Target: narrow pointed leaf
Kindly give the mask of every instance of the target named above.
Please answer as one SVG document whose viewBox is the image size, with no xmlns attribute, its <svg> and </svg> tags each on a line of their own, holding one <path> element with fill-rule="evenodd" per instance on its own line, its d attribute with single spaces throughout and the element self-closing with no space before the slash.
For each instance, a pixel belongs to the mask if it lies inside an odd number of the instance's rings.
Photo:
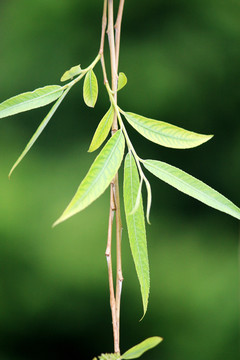
<svg viewBox="0 0 240 360">
<path fill-rule="evenodd" d="M 144 179 L 147 191 L 147 205 L 146 218 L 149 225 L 150 223 L 150 213 L 152 201 L 152 196 L 151 187 L 149 182 L 146 178 Z"/>
<path fill-rule="evenodd" d="M 42 88 L 37 89 L 32 92 L 26 92 L 10 98 L 0 104 L 0 118 L 2 118 L 19 113 L 44 106 L 49 104 L 57 99 L 61 96 L 63 92 L 63 87 L 56 85 L 49 85 L 51 86 L 46 86 Z"/>
<path fill-rule="evenodd" d="M 30 140 L 22 153 L 14 164 L 10 171 L 9 175 L 9 179 L 14 170 L 25 156 L 27 153 L 31 148 L 45 128 L 52 117 L 59 106 L 70 89 L 71 88 L 67 88 L 63 94 L 61 96 L 56 102 L 51 109 L 47 115 L 41 123 L 34 134 Z"/>
<path fill-rule="evenodd" d="M 130 349 L 124 353 L 121 357 L 121 359 L 126 359 L 124 360 L 133 359 L 139 358 L 142 354 L 158 345 L 163 339 L 160 337 L 154 336 L 156 337 L 151 337 L 147 339 L 135 346 Z"/>
<path fill-rule="evenodd" d="M 151 119 L 133 113 L 126 112 L 124 115 L 130 124 L 142 135 L 149 140 L 153 142 L 166 147 L 182 149 L 192 148 L 198 146 L 212 138 L 213 135 L 204 135 L 195 133 L 170 124 L 165 122 L 160 121 Z"/>
<path fill-rule="evenodd" d="M 127 83 L 127 79 L 126 75 L 122 72 L 120 72 L 118 80 L 118 89 L 117 89 L 118 91 L 122 89 Z"/>
<path fill-rule="evenodd" d="M 78 65 L 71 68 L 71 69 L 66 71 L 61 78 L 62 83 L 63 82 L 73 78 L 74 77 L 78 75 L 82 72 L 82 70 L 80 66 L 81 65 Z"/>
<path fill-rule="evenodd" d="M 229 200 L 218 192 L 213 189 L 201 181 L 197 179 L 183 171 L 175 167 L 163 162 L 154 160 L 145 160 L 143 163 L 146 168 L 147 169 L 156 176 L 165 182 L 174 187 L 180 191 L 204 203 L 209 206 L 226 213 L 240 220 L 240 209 Z"/>
<path fill-rule="evenodd" d="M 104 116 L 100 122 L 96 130 L 93 138 L 88 151 L 91 152 L 92 152 L 99 148 L 105 140 L 107 137 L 112 125 L 114 117 L 114 110 L 112 106 L 111 106 L 107 113 Z"/>
<path fill-rule="evenodd" d="M 109 185 L 120 166 L 123 158 L 125 142 L 124 137 L 121 130 L 118 130 L 113 137 L 109 140 L 95 160 L 91 166 L 89 171 L 81 183 L 76 193 L 68 206 L 61 216 L 54 224 L 54 226 L 64 221 L 79 212 L 83 210 L 99 197 L 106 189 Z"/>
<path fill-rule="evenodd" d="M 128 153 L 125 160 L 124 175 L 124 202 L 126 217 L 129 238 L 130 246 L 137 274 L 140 284 L 143 305 L 144 315 L 145 315 L 147 309 L 150 285 L 148 256 L 146 234 L 142 200 L 142 196 L 140 196 L 140 203 L 138 208 L 133 215 L 131 214 L 137 199 L 139 184 L 139 177 L 135 161 L 131 153 Z"/>
<path fill-rule="evenodd" d="M 94 107 L 96 103 L 98 95 L 98 84 L 96 76 L 92 69 L 86 74 L 84 81 L 83 94 L 84 100 L 87 106 L 92 107 Z"/>
</svg>

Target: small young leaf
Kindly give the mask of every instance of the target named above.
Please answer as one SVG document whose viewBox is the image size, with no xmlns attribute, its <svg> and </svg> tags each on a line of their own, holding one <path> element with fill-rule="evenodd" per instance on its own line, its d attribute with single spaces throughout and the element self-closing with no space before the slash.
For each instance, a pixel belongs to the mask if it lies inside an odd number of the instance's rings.
<svg viewBox="0 0 240 360">
<path fill-rule="evenodd" d="M 51 109 L 47 115 L 41 123 L 34 134 L 30 140 L 22 153 L 14 164 L 10 171 L 9 175 L 9 179 L 14 170 L 25 156 L 30 149 L 33 145 L 37 139 L 43 131 L 46 126 L 52 117 L 59 106 L 70 89 L 70 87 L 68 87 L 61 96 L 56 102 Z"/>
<path fill-rule="evenodd" d="M 90 69 L 86 75 L 84 80 L 83 93 L 84 100 L 87 106 L 92 107 L 94 107 L 96 103 L 98 95 L 98 84 L 96 76 L 92 69 L 91 71 Z"/>
<path fill-rule="evenodd" d="M 84 209 L 88 206 L 100 196 L 106 189 L 109 185 L 114 176 L 118 170 L 121 164 L 124 152 L 125 141 L 121 130 L 118 130 L 110 139 L 101 151 L 91 166 L 89 171 L 81 183 L 76 193 L 68 206 L 59 219 L 55 222 L 53 226 L 54 226 L 62 222 Z"/>
<path fill-rule="evenodd" d="M 124 353 L 121 357 L 121 359 L 126 359 L 124 360 L 133 359 L 139 358 L 142 354 L 156 346 L 161 342 L 162 342 L 163 339 L 160 337 L 154 336 L 156 337 L 151 337 L 147 339 L 135 346 L 130 349 Z"/>
<path fill-rule="evenodd" d="M 146 178 L 144 179 L 147 191 L 147 205 L 146 218 L 149 225 L 150 223 L 150 213 L 152 200 L 152 196 L 151 187 L 149 182 Z"/>
<path fill-rule="evenodd" d="M 26 92 L 10 98 L 0 104 L 0 118 L 2 118 L 19 113 L 44 106 L 49 104 L 57 99 L 61 96 L 63 92 L 63 87 L 56 85 L 49 85 L 51 86 L 46 86 L 42 88 L 37 89 L 32 92 Z"/>
<path fill-rule="evenodd" d="M 124 202 L 126 217 L 129 239 L 132 254 L 135 265 L 138 278 L 139 279 L 142 297 L 144 314 L 145 315 L 147 309 L 149 293 L 150 284 L 149 271 L 149 267 L 146 236 L 145 225 L 142 201 L 142 196 L 140 196 L 140 203 L 138 208 L 133 215 L 131 213 L 136 203 L 138 193 L 139 185 L 139 177 L 138 172 L 135 161 L 131 153 L 128 153 L 125 160 L 124 173 Z"/>
<path fill-rule="evenodd" d="M 209 206 L 226 213 L 240 220 L 240 209 L 229 200 L 218 192 L 213 189 L 201 181 L 188 174 L 181 170 L 175 167 L 163 162 L 154 160 L 145 160 L 143 163 L 146 169 L 147 169 L 156 176 L 160 179 L 184 193 L 204 203 Z"/>
<path fill-rule="evenodd" d="M 127 83 L 127 79 L 126 75 L 122 72 L 120 72 L 119 75 L 118 82 L 118 86 L 117 91 L 121 90 Z"/>
<path fill-rule="evenodd" d="M 198 146 L 212 138 L 213 135 L 204 135 L 189 131 L 183 129 L 165 122 L 160 121 L 151 119 L 133 113 L 125 112 L 124 111 L 124 115 L 130 124 L 142 135 L 149 140 L 153 142 L 166 147 L 182 149 L 192 148 Z"/>
<path fill-rule="evenodd" d="M 111 128 L 113 122 L 114 116 L 114 109 L 112 105 L 100 122 L 96 130 L 91 143 L 88 151 L 91 152 L 92 152 L 99 148 L 105 140 Z"/>
<path fill-rule="evenodd" d="M 65 72 L 61 78 L 62 83 L 63 82 L 73 78 L 74 77 L 78 75 L 82 72 L 82 70 L 80 66 L 81 65 L 78 65 L 71 68 L 71 69 Z"/>
</svg>

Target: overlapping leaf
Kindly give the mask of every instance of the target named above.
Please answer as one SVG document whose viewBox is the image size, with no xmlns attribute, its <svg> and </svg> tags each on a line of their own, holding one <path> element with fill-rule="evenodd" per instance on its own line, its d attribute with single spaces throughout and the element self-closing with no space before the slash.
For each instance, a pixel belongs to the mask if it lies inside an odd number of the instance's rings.
<svg viewBox="0 0 240 360">
<path fill-rule="evenodd" d="M 163 339 L 161 337 L 155 336 L 156 337 L 151 337 L 145 340 L 137 345 L 133 347 L 127 351 L 122 355 L 121 354 L 121 359 L 127 360 L 130 359 L 134 359 L 139 358 L 142 354 L 158 345 Z"/>
<path fill-rule="evenodd" d="M 36 89 L 32 92 L 26 92 L 10 98 L 0 104 L 0 118 L 2 118 L 19 113 L 27 111 L 32 109 L 41 107 L 49 104 L 57 99 L 61 96 L 63 92 L 63 87 L 56 85 L 51 85 Z"/>
<path fill-rule="evenodd" d="M 87 106 L 92 107 L 94 107 L 96 103 L 98 95 L 98 84 L 96 76 L 93 70 L 90 70 L 86 75 L 84 80 L 83 93 L 84 100 Z"/>
<path fill-rule="evenodd" d="M 107 113 L 104 116 L 100 122 L 96 130 L 91 143 L 88 151 L 91 152 L 92 152 L 99 148 L 105 140 L 111 128 L 113 122 L 114 116 L 114 110 L 113 106 L 111 106 Z"/>
<path fill-rule="evenodd" d="M 131 250 L 136 269 L 137 274 L 140 284 L 143 304 L 144 314 L 145 315 L 147 309 L 150 285 L 148 256 L 146 234 L 144 216 L 142 201 L 142 195 L 140 198 L 140 203 L 137 209 L 133 214 L 132 210 L 133 210 L 137 200 L 139 185 L 139 177 L 135 161 L 131 153 L 128 153 L 125 160 L 124 173 L 124 202 L 126 217 L 129 238 Z"/>
<path fill-rule="evenodd" d="M 212 135 L 204 135 L 189 131 L 162 121 L 155 120 L 144 117 L 143 116 L 128 112 L 124 112 L 124 115 L 130 124 L 142 135 L 149 140 L 153 142 L 166 147 L 182 149 L 192 148 L 198 146 L 212 138 Z"/>
<path fill-rule="evenodd" d="M 76 65 L 78 66 L 75 66 L 65 72 L 61 78 L 62 83 L 63 82 L 73 78 L 74 77 L 78 75 L 82 72 L 82 70 L 80 66 L 81 65 Z"/>
<path fill-rule="evenodd" d="M 62 222 L 84 209 L 99 197 L 106 189 L 109 185 L 114 176 L 118 170 L 122 161 L 124 150 L 125 142 L 124 137 L 121 130 L 118 130 L 110 139 L 101 151 L 93 163 L 89 171 L 86 176 L 81 183 L 76 193 L 68 206 L 61 216 L 53 225 L 56 225 Z"/>
<path fill-rule="evenodd" d="M 47 115 L 41 123 L 34 134 L 30 140 L 22 153 L 14 164 L 10 171 L 9 176 L 9 178 L 14 170 L 25 156 L 30 149 L 43 131 L 59 106 L 63 100 L 70 88 L 67 88 L 63 94 L 61 96 L 56 102 L 51 109 Z"/>
<path fill-rule="evenodd" d="M 209 206 L 226 213 L 240 220 L 240 209 L 229 200 L 218 192 L 213 189 L 201 181 L 197 179 L 183 171 L 173 166 L 163 162 L 154 160 L 145 160 L 143 163 L 146 169 L 165 182 L 174 187 L 180 191 L 204 203 Z"/>
<path fill-rule="evenodd" d="M 118 80 L 118 89 L 117 89 L 118 91 L 122 89 L 127 83 L 127 79 L 126 75 L 122 72 L 120 72 Z"/>
</svg>

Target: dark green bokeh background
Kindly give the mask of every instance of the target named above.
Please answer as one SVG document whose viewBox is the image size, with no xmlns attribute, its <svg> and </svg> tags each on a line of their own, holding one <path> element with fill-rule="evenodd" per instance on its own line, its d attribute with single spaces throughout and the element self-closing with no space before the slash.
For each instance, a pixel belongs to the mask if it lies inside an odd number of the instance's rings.
<svg viewBox="0 0 240 360">
<path fill-rule="evenodd" d="M 90 359 L 99 353 L 112 351 L 112 333 L 108 294 L 107 271 L 104 254 L 106 244 L 108 209 L 108 192 L 86 210 L 53 230 L 51 225 L 68 203 L 96 155 L 87 153 L 92 134 L 108 106 L 108 99 L 103 86 L 100 65 L 96 70 L 100 85 L 100 96 L 95 110 L 86 108 L 82 99 L 82 84 L 77 85 L 66 98 L 44 133 L 9 181 L 7 175 L 11 166 L 46 113 L 46 108 L 0 120 L 0 360 L 51 359 Z M 188 150 L 164 149 L 141 138 L 127 127 L 140 156 L 163 160 L 181 168 L 216 188 L 239 205 L 239 178 L 240 131 L 239 118 L 240 4 L 238 0 L 175 0 L 149 1 L 127 0 L 123 22 L 120 69 L 128 75 L 129 84 L 119 95 L 119 103 L 126 110 L 169 122 L 200 133 L 215 134 L 213 139 L 199 148 Z M 220 213 L 179 193 L 149 174 L 153 190 L 152 225 L 147 227 L 151 273 L 151 291 L 148 314 L 140 323 L 142 308 L 139 287 L 130 253 L 124 219 L 123 246 L 123 269 L 125 278 L 122 299 L 121 343 L 123 351 L 149 336 L 159 335 L 164 337 L 164 343 L 143 358 L 154 360 L 235 360 L 239 358 L 238 338 L 238 222 L 227 215 Z M 92 61 L 98 51 L 101 21 L 102 0 L 2 0 L 0 4 L 0 100 L 48 84 L 58 84 L 62 73 L 70 67 L 79 63 L 84 67 Z"/>
</svg>

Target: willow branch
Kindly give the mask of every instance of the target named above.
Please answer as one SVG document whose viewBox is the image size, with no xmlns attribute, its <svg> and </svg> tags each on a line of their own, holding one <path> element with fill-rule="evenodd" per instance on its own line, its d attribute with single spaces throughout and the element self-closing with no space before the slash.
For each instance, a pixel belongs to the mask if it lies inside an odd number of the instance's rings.
<svg viewBox="0 0 240 360">
<path fill-rule="evenodd" d="M 110 303 L 112 319 L 113 330 L 114 344 L 114 348 L 118 348 L 118 330 L 116 314 L 116 303 L 114 291 L 113 273 L 112 268 L 112 255 L 111 257 L 112 250 L 111 252 L 112 244 L 112 228 L 114 216 L 115 209 L 113 184 L 111 184 L 111 191 L 110 208 L 109 215 L 108 234 L 108 238 L 106 251 L 105 253 L 107 262 L 108 270 L 109 289 L 110 293 Z"/>
<path fill-rule="evenodd" d="M 118 333 L 117 343 L 117 347 L 115 347 L 115 352 L 120 354 L 120 304 L 123 278 L 122 274 L 121 255 L 122 224 L 121 219 L 120 205 L 119 186 L 118 175 L 117 173 L 113 181 L 114 187 L 114 197 L 116 209 L 116 241 L 117 263 L 116 286 L 116 322 Z M 118 80 L 117 67 L 118 59 L 116 59 L 115 39 L 114 34 L 114 21 L 113 0 L 108 0 L 108 27 L 107 31 L 110 51 L 111 68 L 112 82 L 112 89 L 115 102 L 117 103 L 117 92 Z M 117 113 L 115 109 L 114 119 L 112 129 L 112 135 L 116 132 L 118 128 Z M 120 42 L 120 36 L 118 41 Z"/>
<path fill-rule="evenodd" d="M 107 76 L 105 63 L 104 56 L 104 51 L 105 35 L 107 23 L 107 0 L 104 0 L 103 13 L 102 20 L 102 24 L 101 41 L 100 46 L 99 53 L 101 57 L 101 62 L 103 74 L 104 80 L 104 84 L 108 83 Z"/>
<path fill-rule="evenodd" d="M 121 29 L 122 19 L 124 7 L 125 0 L 120 0 L 119 5 L 117 19 L 115 25 L 115 43 L 116 49 L 115 49 L 116 67 L 116 71 L 118 71 L 119 58 L 120 50 L 120 45 Z"/>
</svg>

